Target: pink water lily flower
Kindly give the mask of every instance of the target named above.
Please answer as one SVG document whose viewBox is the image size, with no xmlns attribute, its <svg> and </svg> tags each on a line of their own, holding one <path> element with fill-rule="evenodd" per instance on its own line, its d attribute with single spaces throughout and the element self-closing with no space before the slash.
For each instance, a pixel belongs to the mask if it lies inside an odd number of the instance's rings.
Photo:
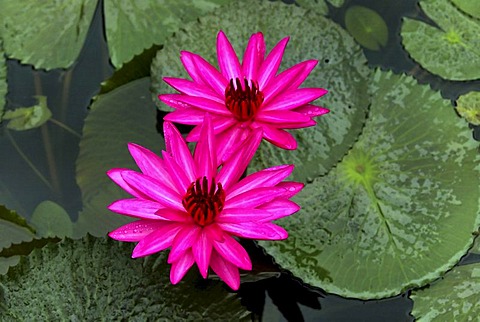
<svg viewBox="0 0 480 322">
<path fill-rule="evenodd" d="M 215 133 L 219 138 L 219 155 L 222 161 L 229 155 L 225 152 L 234 149 L 234 145 L 240 142 L 256 128 L 261 128 L 265 139 L 279 147 L 286 149 L 296 149 L 297 143 L 294 137 L 283 129 L 292 129 L 312 126 L 317 123 L 311 118 L 327 113 L 328 109 L 310 104 L 313 101 L 326 94 L 327 90 L 320 88 L 298 88 L 317 64 L 318 60 L 307 60 L 277 74 L 289 37 L 283 38 L 265 58 L 265 41 L 261 31 L 252 35 L 243 56 L 243 60 L 241 64 L 232 46 L 224 33 L 220 31 L 217 37 L 217 52 L 219 71 L 200 56 L 187 51 L 182 51 L 180 59 L 192 80 L 165 77 L 164 81 L 181 93 L 159 95 L 160 100 L 176 110 L 164 117 L 167 121 L 196 126 L 188 136 L 187 141 L 197 141 L 200 137 L 200 127 L 207 112 L 211 114 Z"/>
<path fill-rule="evenodd" d="M 169 122 L 163 123 L 167 150 L 162 152 L 162 158 L 147 149 L 135 144 L 129 144 L 130 152 L 142 173 L 127 169 L 113 169 L 108 172 L 109 178 L 134 197 L 115 201 L 108 207 L 111 211 L 139 219 L 109 233 L 110 237 L 117 240 L 138 243 L 133 251 L 132 258 L 146 256 L 170 248 L 168 262 L 172 264 L 170 274 L 171 283 L 175 284 L 180 281 L 195 262 L 202 276 L 207 277 L 209 267 L 233 289 L 237 290 L 240 284 L 239 269 L 250 270 L 252 266 L 249 256 L 235 237 L 268 240 L 279 240 L 287 238 L 287 232 L 272 221 L 299 211 L 299 206 L 288 199 L 303 189 L 303 184 L 295 182 L 281 182 L 293 171 L 293 165 L 282 165 L 262 170 L 240 179 L 262 139 L 261 129 L 255 130 L 238 150 L 218 169 L 216 157 L 216 143 L 210 118 L 207 114 L 201 129 L 201 135 L 192 156 L 183 138 L 176 128 Z"/>
</svg>

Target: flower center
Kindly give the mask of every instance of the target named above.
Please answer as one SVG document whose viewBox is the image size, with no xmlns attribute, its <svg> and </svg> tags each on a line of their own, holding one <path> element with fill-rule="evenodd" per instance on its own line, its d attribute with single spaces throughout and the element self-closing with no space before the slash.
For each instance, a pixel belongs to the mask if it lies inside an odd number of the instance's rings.
<svg viewBox="0 0 480 322">
<path fill-rule="evenodd" d="M 243 87 L 239 78 L 235 78 L 235 84 L 232 78 L 225 91 L 225 102 L 227 109 L 232 112 L 237 120 L 242 121 L 247 121 L 253 118 L 263 102 L 264 96 L 262 92 L 258 88 L 258 84 L 253 81 L 249 83 L 247 79 L 244 79 Z"/>
<path fill-rule="evenodd" d="M 225 193 L 222 187 L 221 183 L 216 184 L 215 179 L 212 179 L 209 186 L 207 178 L 205 176 L 198 179 L 189 186 L 185 195 L 182 201 L 182 203 L 187 212 L 191 215 L 197 225 L 205 226 L 213 222 L 216 216 L 220 213 L 223 208 L 225 199 Z"/>
</svg>

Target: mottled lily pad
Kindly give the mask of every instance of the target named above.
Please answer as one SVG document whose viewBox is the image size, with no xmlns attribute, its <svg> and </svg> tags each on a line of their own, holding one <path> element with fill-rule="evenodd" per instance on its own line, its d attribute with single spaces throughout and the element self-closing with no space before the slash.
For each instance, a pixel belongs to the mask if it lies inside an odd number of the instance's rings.
<svg viewBox="0 0 480 322">
<path fill-rule="evenodd" d="M 0 0 L 0 27 L 4 41 L 5 51 L 10 58 L 18 59 L 25 64 L 31 64 L 38 68 L 48 69 L 59 68 L 66 68 L 72 65 L 78 56 L 82 47 L 93 16 L 97 0 L 83 0 L 66 2 L 61 0 L 49 1 L 38 1 L 34 0 L 18 1 Z"/>
<path fill-rule="evenodd" d="M 470 93 L 460 96 L 456 103 L 456 109 L 459 114 L 463 117 L 470 123 L 474 125 L 480 125 L 480 92 L 470 92 Z"/>
<path fill-rule="evenodd" d="M 280 265 L 312 285 L 343 296 L 367 299 L 387 297 L 398 294 L 409 288 L 422 286 L 434 280 L 456 264 L 472 243 L 472 232 L 476 231 L 480 223 L 480 157 L 465 122 L 456 116 L 451 103 L 425 85 L 418 85 L 413 78 L 377 71 L 371 84 L 372 92 L 376 93 L 371 106 L 370 115 L 360 137 L 346 157 L 325 176 L 315 179 L 294 199 L 302 208 L 300 212 L 278 221 L 290 234 L 286 242 L 260 242 Z"/>
<path fill-rule="evenodd" d="M 37 105 L 32 106 L 28 107 L 20 107 L 13 110 L 7 110 L 2 118 L 5 120 L 9 120 L 7 128 L 14 130 L 20 131 L 32 129 L 41 126 L 51 118 L 52 114 L 47 105 L 47 96 L 36 96 L 37 101 Z"/>
<path fill-rule="evenodd" d="M 470 15 L 479 19 L 480 19 L 480 5 L 478 1 L 479 0 L 451 0 L 456 6 L 466 13 Z"/>
<path fill-rule="evenodd" d="M 22 258 L 20 264 L 11 269 L 6 277 L 0 277 L 0 284 L 3 288 L 3 293 L 0 299 L 0 315 L 8 320 L 76 321 L 131 320 L 141 321 L 152 320 L 172 320 L 193 321 L 208 320 L 217 321 L 236 320 L 249 320 L 250 313 L 242 305 L 234 293 L 229 293 L 221 282 L 209 281 L 198 287 L 195 282 L 198 277 L 193 270 L 179 285 L 171 285 L 169 278 L 169 266 L 166 251 L 158 255 L 140 259 L 130 259 L 133 244 L 119 243 L 109 239 L 88 237 L 82 240 L 73 241 L 68 239 L 60 243 L 49 245 L 40 250 L 34 250 L 29 256 Z"/>
<path fill-rule="evenodd" d="M 180 50 L 186 50 L 200 54 L 212 64 L 216 64 L 215 39 L 219 29 L 223 29 L 239 55 L 243 53 L 250 35 L 258 31 L 264 31 L 268 49 L 288 34 L 291 38 L 284 55 L 280 71 L 307 59 L 318 59 L 319 63 L 304 83 L 303 87 L 320 87 L 328 89 L 329 93 L 318 100 L 316 104 L 329 108 L 332 112 L 317 119 L 318 123 L 315 127 L 291 131 L 299 143 L 298 149 L 294 151 L 286 151 L 266 142 L 262 143 L 249 167 L 250 172 L 278 164 L 293 163 L 297 166 L 293 178 L 302 181 L 324 173 L 343 156 L 351 146 L 361 130 L 369 102 L 368 87 L 370 72 L 366 65 L 366 60 L 361 49 L 347 32 L 333 22 L 311 11 L 277 2 L 238 1 L 200 19 L 198 23 L 187 25 L 184 32 L 180 32 L 166 43 L 164 49 L 160 50 L 152 65 L 153 99 L 158 102 L 157 94 L 161 93 L 174 92 L 161 78 L 167 76 L 188 78 L 179 59 Z M 163 104 L 157 103 L 161 110 L 171 110 Z M 265 16 L 265 12 L 272 13 Z"/>
<path fill-rule="evenodd" d="M 414 302 L 412 313 L 415 318 L 419 321 L 477 321 L 480 314 L 480 263 L 474 263 L 472 264 L 459 266 L 454 268 L 441 279 L 424 289 L 412 292 L 411 298 Z M 471 251 L 480 255 L 480 239 L 477 238 L 476 244 Z"/>
<path fill-rule="evenodd" d="M 354 37 L 357 42 L 366 48 L 372 50 L 378 50 L 382 47 L 385 47 L 388 41 L 388 29 L 386 24 L 382 17 L 375 11 L 366 7 L 360 6 L 350 6 L 345 13 L 345 26 L 349 33 Z"/>
<path fill-rule="evenodd" d="M 423 0 L 419 3 L 425 12 L 441 29 L 421 21 L 405 18 L 402 27 L 401 34 L 404 46 L 414 60 L 427 70 L 449 80 L 470 80 L 480 78 L 480 22 L 466 15 L 458 9 L 448 0 Z"/>
<path fill-rule="evenodd" d="M 65 209 L 53 201 L 46 200 L 42 202 L 35 208 L 30 221 L 36 230 L 37 236 L 42 237 L 73 237 L 73 227 L 69 216 Z"/>
<path fill-rule="evenodd" d="M 150 82 L 148 78 L 142 78 L 122 86 L 104 95 L 100 95 L 92 105 L 89 114 L 86 119 L 77 162 L 77 182 L 81 190 L 84 209 L 80 214 L 76 228 L 78 236 L 87 231 L 96 236 L 100 236 L 128 221 L 127 217 L 111 213 L 106 207 L 115 200 L 128 196 L 107 177 L 106 172 L 112 168 L 137 168 L 128 151 L 127 143 L 132 142 L 142 145 L 157 152 L 164 148 L 163 138 L 156 132 L 156 109 L 150 98 Z"/>
</svg>

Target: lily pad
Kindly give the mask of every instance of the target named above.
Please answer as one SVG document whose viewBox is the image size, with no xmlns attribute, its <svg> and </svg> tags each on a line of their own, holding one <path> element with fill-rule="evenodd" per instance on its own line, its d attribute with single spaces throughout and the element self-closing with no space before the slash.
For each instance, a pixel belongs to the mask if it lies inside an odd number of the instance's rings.
<svg viewBox="0 0 480 322">
<path fill-rule="evenodd" d="M 470 123 L 474 125 L 480 125 L 480 92 L 470 92 L 470 93 L 460 96 L 456 103 L 456 109 L 458 113 Z"/>
<path fill-rule="evenodd" d="M 35 208 L 30 221 L 32 225 L 36 228 L 37 236 L 42 237 L 73 237 L 73 225 L 67 212 L 61 206 L 54 202 L 47 200 L 42 202 Z"/>
<path fill-rule="evenodd" d="M 20 131 L 32 129 L 41 126 L 51 118 L 52 114 L 47 105 L 47 96 L 34 96 L 37 100 L 37 105 L 29 107 L 23 107 L 17 108 L 13 110 L 7 110 L 2 118 L 5 120 L 9 120 L 7 128 L 14 130 Z"/>
<path fill-rule="evenodd" d="M 3 48 L 2 41 L 0 38 L 0 120 L 1 122 L 3 118 L 3 114 L 5 103 L 5 98 L 7 94 L 7 85 L 6 78 L 7 74 L 5 58 Z"/>
<path fill-rule="evenodd" d="M 302 208 L 298 214 L 279 220 L 279 224 L 287 229 L 290 238 L 280 242 L 260 242 L 279 264 L 310 284 L 343 296 L 367 299 L 393 296 L 413 287 L 419 287 L 436 279 L 456 264 L 472 244 L 472 232 L 477 230 L 480 223 L 480 155 L 464 121 L 457 117 L 449 101 L 442 99 L 440 94 L 431 90 L 425 85 L 418 85 L 413 78 L 377 71 L 370 86 L 376 95 L 373 99 L 369 117 L 361 135 L 346 157 L 325 176 L 315 179 L 294 199 Z"/>
<path fill-rule="evenodd" d="M 414 302 L 412 314 L 418 321 L 476 321 L 480 315 L 480 263 L 475 263 L 455 267 L 442 278 L 426 288 L 412 292 L 411 298 Z M 480 239 L 477 238 L 476 244 L 472 250 L 475 253 L 480 253 Z"/>
<path fill-rule="evenodd" d="M 480 6 L 478 1 L 476 0 L 451 0 L 456 6 L 466 13 L 470 15 L 479 19 L 480 19 Z"/>
<path fill-rule="evenodd" d="M 351 146 L 361 130 L 369 104 L 368 85 L 371 72 L 366 65 L 366 60 L 361 49 L 347 32 L 333 22 L 310 11 L 278 2 L 237 1 L 201 19 L 196 23 L 185 26 L 185 32 L 179 32 L 165 44 L 164 49 L 159 51 L 152 65 L 153 99 L 158 102 L 157 94 L 174 92 L 161 78 L 167 76 L 188 78 L 179 58 L 180 50 L 186 50 L 197 53 L 213 64 L 216 64 L 215 36 L 220 28 L 224 31 L 239 55 L 243 52 L 250 35 L 258 31 L 264 32 L 267 43 L 270 47 L 287 35 L 291 37 L 284 56 L 280 70 L 284 70 L 293 65 L 309 59 L 318 59 L 319 63 L 304 83 L 303 87 L 324 87 L 330 92 L 315 103 L 330 109 L 330 113 L 317 119 L 318 123 L 315 127 L 292 131 L 300 145 L 296 151 L 285 151 L 269 143 L 263 142 L 249 166 L 249 173 L 270 166 L 287 163 L 295 163 L 294 178 L 302 181 L 324 173 L 342 157 Z M 170 110 L 163 104 L 157 103 L 161 110 Z"/>
<path fill-rule="evenodd" d="M 232 293 L 228 293 L 222 282 L 209 281 L 202 286 L 195 283 L 197 276 L 195 271 L 190 272 L 180 284 L 172 286 L 169 280 L 169 266 L 166 252 L 153 256 L 136 260 L 130 259 L 133 244 L 119 243 L 109 239 L 88 237 L 82 240 L 73 241 L 68 239 L 60 243 L 49 245 L 40 250 L 34 250 L 29 256 L 22 258 L 20 264 L 11 269 L 6 277 L 0 277 L 0 283 L 3 287 L 3 298 L 0 298 L 0 314 L 7 319 L 20 320 L 68 321 L 121 320 L 186 320 L 190 321 L 209 320 L 249 320 L 250 313 L 240 304 L 240 300 Z"/>
<path fill-rule="evenodd" d="M 33 239 L 35 235 L 35 229 L 26 223 L 25 219 L 17 214 L 17 213 L 8 209 L 1 205 L 0 206 L 0 250 L 8 247 L 12 244 L 17 243 L 24 241 L 28 241 Z"/>
<path fill-rule="evenodd" d="M 80 214 L 75 230 L 82 232 L 87 231 L 95 235 L 100 236 L 128 221 L 125 216 L 119 216 L 108 211 L 106 207 L 116 199 L 127 198 L 126 194 L 107 177 L 106 172 L 112 168 L 136 168 L 135 164 L 128 151 L 127 143 L 132 142 L 136 143 L 158 152 L 164 148 L 163 138 L 156 132 L 156 109 L 150 98 L 150 78 L 142 78 L 122 86 L 106 94 L 98 96 L 97 100 L 91 105 L 90 111 L 85 121 L 76 171 L 77 182 L 81 190 L 84 209 Z"/>
<path fill-rule="evenodd" d="M 59 68 L 67 68 L 71 66 L 78 56 L 82 47 L 94 13 L 97 1 L 93 0 L 65 1 L 58 0 L 54 1 L 40 1 L 33 0 L 17 1 L 0 0 L 0 16 L 2 35 L 4 42 L 5 51 L 10 58 L 18 59 L 25 64 L 31 64 L 38 68 L 48 69 Z"/>
<path fill-rule="evenodd" d="M 405 18 L 402 27 L 401 34 L 404 46 L 414 60 L 418 62 L 423 68 L 448 80 L 470 80 L 480 78 L 480 25 L 479 21 L 471 18 L 459 10 L 448 0 L 423 0 L 419 3 L 425 12 L 441 29 L 417 20 Z"/>
<path fill-rule="evenodd" d="M 375 51 L 380 50 L 381 47 L 385 47 L 388 41 L 388 28 L 382 17 L 375 11 L 366 7 L 360 6 L 350 6 L 345 13 L 345 23 L 347 31 L 354 37 L 357 42 L 366 48 Z"/>
</svg>

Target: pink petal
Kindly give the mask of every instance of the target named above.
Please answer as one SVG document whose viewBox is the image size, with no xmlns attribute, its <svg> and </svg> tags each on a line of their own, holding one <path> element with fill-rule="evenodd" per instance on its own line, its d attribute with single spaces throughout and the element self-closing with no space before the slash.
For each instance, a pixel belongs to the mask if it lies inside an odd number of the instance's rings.
<svg viewBox="0 0 480 322">
<path fill-rule="evenodd" d="M 123 179 L 122 174 L 122 173 L 129 172 L 135 172 L 134 170 L 128 169 L 115 168 L 108 171 L 107 170 L 107 174 L 110 178 L 113 181 L 124 190 L 128 193 L 135 197 L 143 199 L 147 198 L 146 197 L 146 195 L 140 191 L 137 190 L 132 187 Z"/>
<path fill-rule="evenodd" d="M 263 90 L 267 86 L 269 81 L 274 77 L 277 72 L 281 62 L 284 52 L 286 46 L 289 40 L 289 37 L 287 37 L 278 42 L 268 55 L 265 60 L 262 64 L 258 73 L 258 80 L 259 88 Z"/>
<path fill-rule="evenodd" d="M 197 70 L 200 71 L 200 75 L 203 79 L 203 83 L 210 86 L 214 92 L 216 92 L 220 97 L 224 97 L 225 93 L 225 89 L 227 88 L 229 80 L 228 80 L 216 69 L 204 59 L 200 56 L 195 54 L 191 54 L 193 62 L 196 66 Z"/>
<path fill-rule="evenodd" d="M 195 108 L 195 106 L 183 102 L 179 100 L 177 98 L 184 94 L 160 94 L 162 95 L 158 95 L 158 97 L 162 102 L 171 107 L 175 109 L 179 109 L 179 110 Z"/>
<path fill-rule="evenodd" d="M 138 166 L 143 173 L 160 181 L 165 183 L 169 188 L 176 190 L 175 185 L 170 181 L 172 180 L 165 168 L 163 160 L 153 152 L 139 145 L 133 143 L 129 143 L 128 146 L 130 153 Z"/>
<path fill-rule="evenodd" d="M 232 234 L 240 237 L 252 239 L 269 240 L 281 240 L 287 238 L 288 234 L 283 228 L 272 223 L 246 222 L 242 223 L 218 223 L 221 229 L 228 232 Z"/>
<path fill-rule="evenodd" d="M 194 243 L 197 239 L 200 232 L 201 232 L 201 228 L 195 224 L 189 225 L 183 225 L 182 229 L 177 233 L 175 238 L 173 241 L 169 255 L 168 259 L 168 263 L 173 263 L 177 261 L 187 250 L 191 248 Z"/>
<path fill-rule="evenodd" d="M 217 159 L 219 164 L 223 164 L 231 155 L 233 153 L 237 150 L 248 134 L 247 133 L 252 131 L 249 128 L 245 129 L 239 126 L 232 126 L 217 136 Z"/>
<path fill-rule="evenodd" d="M 265 43 L 263 35 L 261 32 L 258 32 L 252 35 L 250 38 L 243 56 L 242 69 L 244 77 L 248 80 L 257 80 L 257 73 L 260 67 L 263 62 L 265 54 Z"/>
<path fill-rule="evenodd" d="M 307 77 L 311 71 L 316 65 L 318 61 L 316 60 L 308 60 L 310 61 L 305 61 L 293 66 L 276 76 L 272 82 L 263 90 L 264 96 L 264 100 L 263 105 L 267 104 L 271 99 L 275 98 L 278 94 L 297 89 L 300 85 Z"/>
<path fill-rule="evenodd" d="M 185 210 L 181 202 L 181 196 L 177 193 L 162 183 L 150 177 L 131 171 L 133 172 L 123 172 L 122 175 L 123 179 L 133 188 L 139 191 L 142 191 L 145 195 L 154 200 L 167 207 L 179 210 Z"/>
<path fill-rule="evenodd" d="M 207 234 L 208 239 L 212 241 L 214 240 L 219 242 L 223 242 L 224 238 L 224 234 L 225 235 L 220 227 L 215 223 L 215 222 L 207 226 L 205 226 L 203 230 L 205 234 Z"/>
<path fill-rule="evenodd" d="M 210 88 L 206 86 L 199 83 L 184 79 L 168 77 L 164 77 L 163 80 L 172 87 L 181 93 L 187 95 L 203 97 L 220 103 L 224 103 L 224 96 L 220 96 Z"/>
<path fill-rule="evenodd" d="M 182 109 L 178 109 L 169 113 L 164 117 L 164 121 L 172 122 L 189 125 L 193 125 L 202 124 L 204 116 L 206 112 L 202 110 L 192 107 L 193 108 Z"/>
<path fill-rule="evenodd" d="M 124 199 L 118 200 L 109 205 L 108 208 L 110 210 L 117 213 L 129 216 L 144 219 L 149 219 L 160 220 L 165 218 L 157 216 L 156 212 L 164 207 L 164 206 L 154 201 L 147 200 L 145 199 L 133 198 L 131 199 Z"/>
<path fill-rule="evenodd" d="M 238 58 L 231 44 L 222 30 L 217 34 L 217 55 L 219 67 L 222 73 L 227 80 L 238 78 L 241 80 L 244 78 L 243 75 Z"/>
<path fill-rule="evenodd" d="M 190 96 L 182 94 L 166 94 L 161 96 L 161 100 L 165 102 L 164 98 L 166 97 L 170 99 L 169 102 L 175 101 L 183 103 L 188 108 L 194 107 L 213 114 L 227 116 L 231 117 L 232 113 L 226 108 L 225 104 L 219 103 L 206 98 Z M 173 104 L 168 104 L 171 106 Z"/>
<path fill-rule="evenodd" d="M 213 245 L 218 254 L 236 266 L 245 270 L 252 270 L 252 264 L 248 255 L 246 251 L 235 239 L 231 237 L 227 234 L 225 234 L 223 242 L 213 241 Z"/>
<path fill-rule="evenodd" d="M 196 145 L 194 155 L 194 160 L 196 168 L 197 177 L 207 177 L 207 179 L 213 178 L 217 171 L 217 162 L 215 146 L 215 141 L 213 129 L 210 116 L 208 113 L 205 115 L 204 122 L 200 125 L 201 129 L 201 135 L 199 140 Z"/>
<path fill-rule="evenodd" d="M 272 213 L 268 211 L 263 209 L 245 208 L 228 208 L 230 209 L 225 209 L 220 213 L 216 219 L 216 222 L 221 223 L 235 223 L 250 222 L 259 221 L 263 222 L 268 220 L 265 219 L 272 217 Z"/>
<path fill-rule="evenodd" d="M 283 125 L 284 124 L 295 124 L 299 123 L 300 124 L 308 122 L 311 122 L 311 118 L 300 113 L 289 111 L 265 111 L 261 110 L 255 117 L 257 121 L 264 123 L 268 123 L 272 124 L 277 127 L 280 127 L 279 124 Z"/>
<path fill-rule="evenodd" d="M 233 117 L 228 117 L 216 115 L 211 115 L 212 123 L 215 135 L 217 135 L 221 133 L 227 129 L 238 123 Z M 199 140 L 200 136 L 201 127 L 200 126 L 196 126 L 189 134 L 186 139 L 189 142 L 195 142 Z"/>
<path fill-rule="evenodd" d="M 205 83 L 202 76 L 201 77 L 202 72 L 198 70 L 193 58 L 194 54 L 187 51 L 181 51 L 180 59 L 185 69 L 192 79 L 196 83 L 205 85 Z"/>
<path fill-rule="evenodd" d="M 280 188 L 276 187 L 263 187 L 250 190 L 237 195 L 229 199 L 225 200 L 224 210 L 232 208 L 255 208 L 261 205 L 285 194 L 285 188 Z"/>
<path fill-rule="evenodd" d="M 305 185 L 304 183 L 298 182 L 292 182 L 288 181 L 290 182 L 281 182 L 275 186 L 278 188 L 282 188 L 284 189 L 284 193 L 282 194 L 282 198 L 287 198 L 287 199 L 292 197 L 301 191 Z"/>
<path fill-rule="evenodd" d="M 192 252 L 200 272 L 203 278 L 206 278 L 208 274 L 208 267 L 209 267 L 212 250 L 213 245 L 206 231 L 203 228 L 197 239 L 192 246 Z"/>
<path fill-rule="evenodd" d="M 177 164 L 171 155 L 169 155 L 166 151 L 162 151 L 162 154 L 167 170 L 171 173 L 174 180 L 172 180 L 176 187 L 179 192 L 179 195 L 183 197 L 189 186 L 194 180 L 189 179 L 188 175 L 185 170 L 181 165 Z"/>
<path fill-rule="evenodd" d="M 211 257 L 210 265 L 215 273 L 231 288 L 234 290 L 238 290 L 240 283 L 240 279 L 238 267 L 227 261 L 215 251 L 213 251 Z"/>
<path fill-rule="evenodd" d="M 176 223 L 165 223 L 146 236 L 138 243 L 134 249 L 132 254 L 132 258 L 144 257 L 163 250 L 171 246 L 174 238 L 182 226 Z"/>
<path fill-rule="evenodd" d="M 192 253 L 191 250 L 186 251 L 183 256 L 177 261 L 173 263 L 170 272 L 170 279 L 172 284 L 174 285 L 180 282 L 181 280 L 194 263 L 194 258 Z"/>
<path fill-rule="evenodd" d="M 134 222 L 129 223 L 118 228 L 108 234 L 111 238 L 119 241 L 130 242 L 136 242 L 141 240 L 151 233 L 167 225 L 164 221 L 154 220 L 139 220 Z"/>
<path fill-rule="evenodd" d="M 301 106 L 309 103 L 313 101 L 326 94 L 328 91 L 324 89 L 320 88 L 300 88 L 293 91 L 288 91 L 281 95 L 277 96 L 269 102 L 261 106 L 262 111 L 269 111 L 290 110 Z"/>
<path fill-rule="evenodd" d="M 281 148 L 289 150 L 295 150 L 297 147 L 297 143 L 294 137 L 290 133 L 280 129 L 275 128 L 275 127 L 268 124 L 264 123 L 257 122 L 259 126 L 263 129 L 263 136 L 266 140 L 275 145 Z"/>
<path fill-rule="evenodd" d="M 322 115 L 330 112 L 330 110 L 326 108 L 309 104 L 307 104 L 294 109 L 293 111 L 304 114 L 305 115 L 309 117 L 313 117 L 320 116 Z"/>
<path fill-rule="evenodd" d="M 157 210 L 155 214 L 163 220 L 178 222 L 189 223 L 193 223 L 193 219 L 192 218 L 185 210 L 181 211 L 168 208 L 165 208 Z"/>
<path fill-rule="evenodd" d="M 232 154 L 230 158 L 225 161 L 217 177 L 217 182 L 221 182 L 224 189 L 227 190 L 231 187 L 230 186 L 237 182 L 242 175 L 248 165 L 250 161 L 253 157 L 261 141 L 262 132 L 257 129 L 252 132 L 252 133 L 244 143 L 239 148 L 236 153 Z"/>
<path fill-rule="evenodd" d="M 166 146 L 166 151 L 170 153 L 176 162 L 183 170 L 190 182 L 193 182 L 196 178 L 195 167 L 193 159 L 190 151 L 185 141 L 182 136 L 177 129 L 172 123 L 168 122 L 164 122 L 163 126 L 164 130 L 164 134 Z"/>
<path fill-rule="evenodd" d="M 281 165 L 262 170 L 249 175 L 234 185 L 232 187 L 227 193 L 226 201 L 242 193 L 256 188 L 265 187 L 270 187 L 274 186 L 290 175 L 294 168 L 294 165 Z"/>
<path fill-rule="evenodd" d="M 275 199 L 258 207 L 258 209 L 266 210 L 271 213 L 270 217 L 260 220 L 261 222 L 265 222 L 279 219 L 290 215 L 300 210 L 300 206 L 294 202 L 286 199 Z"/>
</svg>

